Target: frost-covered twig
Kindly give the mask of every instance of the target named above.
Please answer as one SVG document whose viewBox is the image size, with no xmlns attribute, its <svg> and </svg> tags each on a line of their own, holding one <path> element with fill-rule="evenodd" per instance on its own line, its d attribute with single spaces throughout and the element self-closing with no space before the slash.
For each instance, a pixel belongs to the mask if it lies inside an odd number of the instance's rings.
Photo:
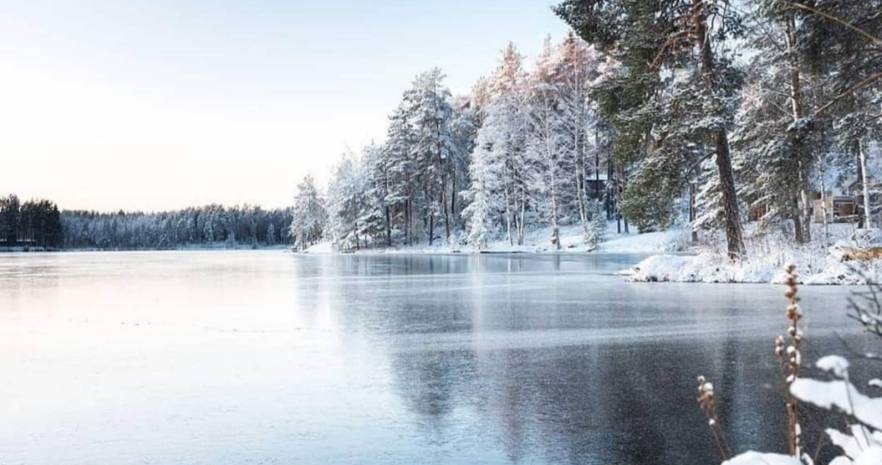
<svg viewBox="0 0 882 465">
<path fill-rule="evenodd" d="M 720 420 L 717 412 L 714 394 L 713 384 L 707 381 L 704 376 L 698 376 L 698 391 L 699 395 L 697 399 L 699 405 L 706 417 L 708 425 L 723 460 L 727 460 L 733 455 L 720 424 Z"/>
</svg>

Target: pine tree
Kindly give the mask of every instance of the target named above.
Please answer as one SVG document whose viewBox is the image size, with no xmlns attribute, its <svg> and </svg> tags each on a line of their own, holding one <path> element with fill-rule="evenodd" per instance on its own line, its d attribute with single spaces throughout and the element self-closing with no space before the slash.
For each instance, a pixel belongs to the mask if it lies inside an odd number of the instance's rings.
<svg viewBox="0 0 882 465">
<path fill-rule="evenodd" d="M 390 122 L 387 133 L 387 139 L 383 147 L 387 174 L 387 185 L 385 203 L 390 210 L 390 222 L 397 226 L 392 226 L 393 230 L 400 230 L 404 237 L 405 244 L 411 245 L 414 241 L 414 206 L 416 194 L 414 187 L 415 177 L 415 164 L 412 158 L 412 148 L 415 138 L 415 134 L 412 124 L 411 109 L 404 100 L 389 118 Z"/>
<path fill-rule="evenodd" d="M 297 187 L 297 193 L 295 197 L 292 212 L 293 216 L 289 230 L 296 248 L 302 251 L 322 239 L 327 219 L 327 215 L 313 178 L 311 175 L 307 175 Z"/>
<path fill-rule="evenodd" d="M 528 154 L 528 171 L 534 184 L 530 190 L 534 195 L 542 197 L 547 204 L 547 217 L 552 230 L 550 240 L 557 250 L 561 248 L 559 229 L 560 200 L 563 183 L 563 161 L 562 153 L 564 133 L 564 119 L 561 100 L 561 87 L 556 74 L 556 58 L 549 38 L 547 38 L 538 59 L 535 70 L 529 77 L 529 127 L 527 148 Z"/>
<path fill-rule="evenodd" d="M 416 77 L 411 92 L 406 94 L 410 104 L 413 117 L 414 140 L 412 148 L 418 184 L 422 195 L 422 207 L 425 227 L 429 245 L 434 242 L 436 218 L 443 219 L 445 226 L 445 239 L 450 240 L 452 224 L 451 204 L 449 199 L 452 197 L 451 182 L 454 178 L 452 158 L 455 151 L 450 125 L 453 115 L 453 110 L 450 104 L 451 95 L 448 89 L 443 86 L 443 74 L 440 69 L 434 68 Z"/>
<path fill-rule="evenodd" d="M 592 87 L 601 75 L 601 66 L 604 61 L 596 51 L 571 31 L 559 47 L 556 74 L 559 81 L 563 136 L 562 145 L 565 171 L 571 178 L 570 183 L 575 189 L 572 193 L 563 192 L 564 202 L 575 205 L 584 234 L 588 235 L 590 213 L 587 202 L 589 197 L 600 199 L 606 193 L 599 190 L 588 192 L 587 181 L 593 177 L 596 182 L 596 190 L 600 188 L 601 176 L 608 171 L 611 155 L 607 144 L 597 143 L 606 137 L 603 124 L 599 120 L 594 107 L 595 103 L 591 95 Z"/>
<path fill-rule="evenodd" d="M 11 194 L 4 198 L 0 199 L 0 238 L 4 239 L 6 247 L 14 247 L 18 244 L 19 236 L 20 209 L 21 205 L 19 198 L 15 194 Z"/>
<path fill-rule="evenodd" d="M 383 147 L 372 144 L 365 147 L 362 152 L 361 161 L 362 176 L 364 176 L 364 182 L 363 203 L 358 221 L 360 226 L 359 233 L 367 242 L 391 246 L 391 215 L 390 208 L 386 201 L 388 195 L 389 183 L 388 161 L 387 152 Z"/>
<path fill-rule="evenodd" d="M 500 64 L 490 82 L 490 99 L 483 111 L 483 124 L 478 131 L 475 152 L 472 158 L 480 158 L 484 169 L 472 172 L 473 174 L 498 176 L 500 184 L 496 192 L 490 192 L 491 197 L 501 196 L 504 213 L 502 220 L 510 243 L 523 244 L 529 200 L 530 168 L 527 153 L 526 131 L 528 122 L 525 81 L 526 76 L 522 68 L 522 58 L 512 43 L 504 51 Z M 496 198 L 489 198 L 488 204 L 497 204 Z M 481 184 L 486 185 L 493 184 L 484 179 Z"/>
</svg>

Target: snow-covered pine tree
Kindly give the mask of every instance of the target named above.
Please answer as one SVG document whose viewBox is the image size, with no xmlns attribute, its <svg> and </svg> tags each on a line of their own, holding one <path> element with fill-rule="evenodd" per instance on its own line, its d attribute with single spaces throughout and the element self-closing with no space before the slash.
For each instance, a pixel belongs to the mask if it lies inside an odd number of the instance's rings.
<svg viewBox="0 0 882 465">
<path fill-rule="evenodd" d="M 556 73 L 559 84 L 563 135 L 562 139 L 563 161 L 572 191 L 566 189 L 560 194 L 564 203 L 574 205 L 584 232 L 587 238 L 590 215 L 587 202 L 589 196 L 599 200 L 604 194 L 600 189 L 600 178 L 607 173 L 611 152 L 602 150 L 606 145 L 592 143 L 603 138 L 598 133 L 601 129 L 591 96 L 592 86 L 600 75 L 601 58 L 594 48 L 590 46 L 571 31 L 559 46 Z M 592 178 L 596 180 L 594 192 L 588 192 L 587 181 Z"/>
<path fill-rule="evenodd" d="M 586 237 L 586 243 L 593 249 L 597 249 L 605 239 L 607 224 L 606 215 L 604 211 L 603 202 L 596 199 L 589 202 L 588 205 L 590 215 L 590 219 Z"/>
<path fill-rule="evenodd" d="M 453 149 L 450 162 L 452 166 L 450 206 L 452 220 L 456 229 L 460 231 L 464 228 L 462 221 L 462 211 L 465 206 L 461 200 L 462 194 L 469 185 L 469 169 L 471 153 L 474 151 L 478 127 L 477 113 L 470 97 L 466 96 L 461 96 L 453 99 L 453 116 L 451 120 L 450 127 L 453 140 Z"/>
<path fill-rule="evenodd" d="M 361 161 L 354 152 L 346 152 L 336 167 L 329 182 L 326 205 L 327 209 L 329 238 L 336 249 L 343 251 L 356 250 L 366 245 L 367 238 L 362 236 L 363 227 L 360 222 L 365 206 L 366 179 Z"/>
<path fill-rule="evenodd" d="M 416 193 L 414 187 L 415 179 L 415 165 L 411 148 L 414 144 L 415 135 L 411 120 L 412 111 L 407 100 L 403 100 L 389 118 L 390 123 L 387 132 L 387 138 L 383 148 L 386 163 L 387 175 L 387 188 L 385 202 L 389 209 L 392 235 L 398 230 L 403 234 L 405 243 L 409 245 L 414 242 L 414 206 Z"/>
<path fill-rule="evenodd" d="M 528 170 L 532 184 L 530 190 L 531 194 L 541 198 L 546 207 L 547 219 L 551 229 L 550 241 L 558 251 L 561 247 L 559 228 L 560 201 L 564 175 L 562 151 L 564 134 L 564 116 L 561 103 L 561 87 L 556 74 L 556 59 L 550 38 L 546 38 L 543 48 L 540 53 L 534 70 L 529 77 L 529 128 L 527 145 L 528 155 Z"/>
<path fill-rule="evenodd" d="M 388 152 L 382 147 L 371 143 L 362 150 L 361 161 L 361 168 L 364 181 L 363 203 L 358 221 L 359 225 L 359 233 L 368 243 L 391 246 L 391 215 L 390 208 L 386 201 L 389 189 L 389 179 Z"/>
<path fill-rule="evenodd" d="M 501 62 L 490 82 L 490 100 L 484 111 L 484 122 L 478 133 L 476 149 L 476 156 L 481 156 L 488 169 L 479 171 L 486 174 L 493 173 L 500 181 L 500 191 L 494 195 L 502 195 L 504 209 L 503 222 L 509 242 L 523 244 L 529 198 L 530 165 L 528 161 L 526 146 L 527 112 L 526 103 L 526 75 L 522 68 L 522 57 L 511 42 L 503 52 Z"/>
<path fill-rule="evenodd" d="M 481 139 L 479 135 L 478 144 L 469 167 L 470 171 L 470 181 L 469 189 L 463 193 L 464 202 L 468 205 L 462 210 L 462 215 L 466 223 L 466 237 L 469 244 L 479 250 L 485 249 L 491 239 L 495 237 L 499 222 L 495 221 L 504 211 L 499 174 L 501 173 L 501 162 L 493 157 L 494 153 L 481 143 Z"/>
<path fill-rule="evenodd" d="M 771 51 L 756 58 L 750 67 L 747 84 L 742 92 L 740 108 L 737 112 L 735 130 L 732 135 L 733 161 L 739 182 L 741 198 L 756 212 L 762 212 L 761 230 L 788 222 L 795 240 L 800 243 L 807 241 L 808 228 L 800 205 L 802 194 L 808 187 L 808 179 L 812 162 L 808 143 L 809 131 L 795 128 L 792 113 L 784 110 L 790 108 L 789 96 L 779 91 L 787 87 L 790 78 L 786 63 L 775 63 L 777 56 Z"/>
<path fill-rule="evenodd" d="M 276 232 L 275 225 L 270 222 L 267 227 L 265 235 L 265 243 L 270 246 L 274 245 L 276 242 Z"/>
<path fill-rule="evenodd" d="M 451 198 L 452 194 L 451 181 L 455 178 L 453 156 L 455 150 L 450 125 L 453 115 L 450 92 L 443 84 L 444 76 L 440 69 L 434 68 L 417 76 L 413 83 L 412 90 L 407 94 L 413 118 L 414 139 L 412 149 L 417 177 L 417 186 L 422 197 L 422 210 L 423 222 L 429 245 L 433 243 L 435 235 L 435 226 L 437 221 L 443 220 L 445 227 L 445 238 L 449 241 L 452 228 Z"/>
<path fill-rule="evenodd" d="M 296 248 L 302 251 L 319 241 L 323 236 L 327 219 L 327 214 L 315 183 L 314 178 L 307 174 L 297 187 L 297 193 L 295 197 L 292 212 L 292 220 L 289 232 Z"/>
</svg>

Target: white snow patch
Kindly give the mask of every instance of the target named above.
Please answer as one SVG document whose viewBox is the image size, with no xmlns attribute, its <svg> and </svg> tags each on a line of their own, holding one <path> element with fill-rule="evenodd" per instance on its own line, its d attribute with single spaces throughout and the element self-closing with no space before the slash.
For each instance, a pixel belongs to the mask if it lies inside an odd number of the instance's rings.
<svg viewBox="0 0 882 465">
<path fill-rule="evenodd" d="M 309 247 L 301 253 L 316 254 L 328 254 L 335 253 L 332 244 L 328 241 L 324 241 L 313 245 Z"/>
<path fill-rule="evenodd" d="M 799 378 L 793 382 L 790 388 L 791 393 L 800 400 L 810 403 L 824 409 L 839 411 L 853 416 L 862 423 L 875 429 L 882 429 L 882 398 L 871 398 L 862 394 L 849 382 L 845 380 L 835 380 L 827 381 Z"/>
<path fill-rule="evenodd" d="M 829 355 L 823 357 L 816 362 L 816 367 L 822 371 L 830 373 L 839 378 L 846 378 L 849 366 L 849 362 L 843 357 L 835 355 Z"/>
<path fill-rule="evenodd" d="M 634 234 L 612 238 L 601 244 L 600 251 L 607 253 L 655 253 L 672 252 L 685 249 L 688 245 L 689 237 L 689 232 L 684 229 L 671 229 L 673 230 L 638 234 Z"/>
<path fill-rule="evenodd" d="M 783 454 L 767 453 L 761 453 L 754 451 L 748 451 L 724 462 L 722 465 L 803 465 L 802 462 L 795 457 Z"/>
</svg>

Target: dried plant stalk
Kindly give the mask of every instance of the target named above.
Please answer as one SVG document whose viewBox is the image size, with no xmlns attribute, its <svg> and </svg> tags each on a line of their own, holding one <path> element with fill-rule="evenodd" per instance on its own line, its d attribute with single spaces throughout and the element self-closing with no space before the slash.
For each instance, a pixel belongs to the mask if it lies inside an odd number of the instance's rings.
<svg viewBox="0 0 882 465">
<path fill-rule="evenodd" d="M 724 461 L 732 457 L 732 451 L 727 442 L 721 426 L 715 403 L 713 384 L 707 381 L 704 376 L 698 376 L 698 391 L 699 395 L 697 399 L 699 405 L 706 417 L 708 426 L 711 432 L 722 458 Z"/>
<path fill-rule="evenodd" d="M 801 365 L 801 344 L 803 337 L 799 325 L 802 315 L 798 304 L 799 300 L 795 269 L 795 265 L 788 265 L 785 270 L 787 274 L 785 282 L 787 289 L 785 293 L 788 303 L 786 310 L 786 316 L 790 323 L 788 329 L 788 337 L 780 336 L 776 337 L 774 349 L 779 362 L 784 390 L 785 403 L 788 421 L 787 426 L 788 450 L 791 455 L 797 457 L 801 456 L 801 446 L 800 439 L 801 431 L 798 414 L 798 401 L 790 392 L 790 385 L 795 381 L 799 374 Z"/>
</svg>

